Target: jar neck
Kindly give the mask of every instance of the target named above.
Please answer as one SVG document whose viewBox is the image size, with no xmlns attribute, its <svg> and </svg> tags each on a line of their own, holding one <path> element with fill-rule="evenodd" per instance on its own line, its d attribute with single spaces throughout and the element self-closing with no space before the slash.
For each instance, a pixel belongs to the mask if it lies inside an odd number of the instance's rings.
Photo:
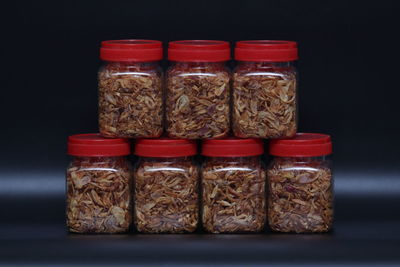
<svg viewBox="0 0 400 267">
<path fill-rule="evenodd" d="M 225 66 L 225 62 L 186 62 L 176 61 L 172 61 L 171 64 L 173 66 L 181 68 L 224 68 Z"/>
<path fill-rule="evenodd" d="M 104 61 L 104 64 L 108 66 L 123 67 L 137 67 L 143 69 L 154 69 L 159 67 L 159 61 L 140 62 L 136 61 Z"/>
<path fill-rule="evenodd" d="M 89 161 L 93 161 L 110 160 L 116 160 L 123 159 L 126 157 L 124 156 L 73 156 L 72 159 L 74 161 L 84 161 L 82 160 Z"/>
<path fill-rule="evenodd" d="M 295 62 L 294 61 L 282 62 L 267 62 L 259 61 L 261 62 L 249 61 L 238 61 L 237 64 L 237 66 L 243 67 L 247 67 L 266 68 L 266 69 L 271 68 L 286 68 L 293 67 Z"/>
<path fill-rule="evenodd" d="M 187 162 L 192 161 L 193 157 L 194 156 L 184 156 L 180 157 L 140 157 L 140 160 L 148 162 Z"/>
<path fill-rule="evenodd" d="M 276 161 L 280 161 L 284 162 L 291 161 L 289 162 L 304 163 L 317 162 L 321 162 L 329 160 L 329 154 L 328 156 L 324 156 L 308 157 L 283 157 L 275 156 L 274 159 Z"/>
<path fill-rule="evenodd" d="M 240 156 L 242 157 L 206 157 L 206 161 L 209 163 L 213 163 L 228 162 L 233 163 L 231 162 L 239 163 L 243 162 L 248 163 L 256 163 L 260 161 L 260 156 L 244 156 L 246 157 Z"/>
</svg>

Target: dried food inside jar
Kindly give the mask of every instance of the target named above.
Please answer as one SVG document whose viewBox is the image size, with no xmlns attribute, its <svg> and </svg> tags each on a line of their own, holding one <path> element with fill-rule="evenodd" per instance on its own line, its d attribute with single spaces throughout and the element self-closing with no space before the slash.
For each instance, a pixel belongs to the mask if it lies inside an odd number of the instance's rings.
<svg viewBox="0 0 400 267">
<path fill-rule="evenodd" d="M 170 137 L 189 139 L 197 139 L 218 138 L 226 136 L 229 130 L 230 122 L 229 108 L 230 96 L 230 88 L 229 83 L 230 79 L 230 75 L 226 68 L 220 63 L 177 63 L 167 72 L 167 94 L 166 107 L 167 131 Z"/>
<path fill-rule="evenodd" d="M 325 232 L 331 229 L 333 221 L 333 183 L 331 170 L 327 164 L 317 160 L 311 160 L 299 158 L 276 158 L 267 172 L 269 183 L 269 189 L 268 216 L 270 228 L 275 231 L 284 232 L 294 232 L 298 233 L 309 232 Z"/>
<path fill-rule="evenodd" d="M 198 223 L 198 201 L 198 170 L 193 162 L 170 159 L 165 159 L 159 160 L 155 159 L 141 160 L 135 171 L 135 214 L 134 218 L 136 227 L 139 232 L 150 233 L 175 233 L 192 232 L 196 230 Z"/>
<path fill-rule="evenodd" d="M 244 164 L 231 159 L 212 161 L 205 164 L 202 171 L 202 195 L 203 203 L 202 214 L 203 226 L 206 231 L 214 233 L 255 232 L 263 230 L 266 220 L 266 204 L 265 185 L 266 175 L 260 163 L 255 160 L 249 163 Z"/>
<path fill-rule="evenodd" d="M 233 76 L 233 131 L 236 136 L 244 138 L 281 138 L 292 137 L 296 133 L 297 127 L 296 72 L 293 67 L 281 67 L 272 65 L 269 63 L 260 62 L 256 63 L 243 63 L 238 67 Z"/>
<path fill-rule="evenodd" d="M 128 231 L 131 222 L 131 172 L 128 161 L 121 157 L 76 157 L 70 166 L 67 170 L 67 226 L 71 232 L 82 233 L 119 233 Z"/>
<path fill-rule="evenodd" d="M 163 103 L 162 80 L 161 70 L 153 63 L 132 63 L 115 62 L 107 64 L 100 69 L 99 74 L 99 126 L 101 134 L 106 137 L 145 138 L 151 138 L 158 137 L 162 134 L 163 126 Z"/>
</svg>

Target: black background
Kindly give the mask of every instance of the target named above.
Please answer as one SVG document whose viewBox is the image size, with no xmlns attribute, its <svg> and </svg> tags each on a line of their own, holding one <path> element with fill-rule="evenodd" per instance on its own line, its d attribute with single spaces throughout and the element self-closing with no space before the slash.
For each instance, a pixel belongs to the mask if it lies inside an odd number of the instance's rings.
<svg viewBox="0 0 400 267">
<path fill-rule="evenodd" d="M 262 263 L 391 263 L 400 261 L 400 181 L 399 150 L 400 146 L 399 91 L 399 8 L 395 1 L 259 1 L 13 1 L 2 6 L 1 81 L 0 109 L 1 113 L 0 184 L 0 261 L 11 263 L 92 263 L 97 260 L 102 263 L 225 263 L 229 264 Z M 138 38 L 161 40 L 165 42 L 183 39 L 212 39 L 233 41 L 251 39 L 281 39 L 298 41 L 300 82 L 299 95 L 299 130 L 305 132 L 331 133 L 334 143 L 334 162 L 336 177 L 336 225 L 334 233 L 326 235 L 266 235 L 226 236 L 195 235 L 173 236 L 67 236 L 64 227 L 64 171 L 68 161 L 66 154 L 66 139 L 69 134 L 97 132 L 97 70 L 101 62 L 98 58 L 100 40 Z"/>
</svg>

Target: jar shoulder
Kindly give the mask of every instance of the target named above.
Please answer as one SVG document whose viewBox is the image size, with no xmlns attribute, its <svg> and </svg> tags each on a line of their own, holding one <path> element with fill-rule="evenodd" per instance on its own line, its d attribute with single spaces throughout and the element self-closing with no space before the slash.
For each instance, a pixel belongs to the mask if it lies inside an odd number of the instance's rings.
<svg viewBox="0 0 400 267">
<path fill-rule="evenodd" d="M 172 77 L 184 78 L 196 76 L 205 78 L 208 77 L 218 77 L 222 78 L 229 79 L 231 75 L 231 72 L 228 67 L 224 66 L 215 67 L 205 66 L 178 66 L 172 65 L 167 69 L 166 74 L 167 78 L 174 78 Z"/>
<path fill-rule="evenodd" d="M 168 174 L 179 173 L 184 173 L 195 174 L 198 172 L 198 168 L 194 161 L 191 160 L 187 161 L 167 161 L 169 160 L 162 161 L 158 160 L 152 161 L 147 161 L 139 160 L 135 167 L 135 173 L 138 175 L 150 175 L 158 173 Z"/>
<path fill-rule="evenodd" d="M 113 78 L 136 77 L 148 77 L 156 79 L 161 79 L 163 76 L 163 71 L 160 65 L 156 64 L 151 65 L 139 64 L 130 64 L 107 63 L 102 65 L 101 65 L 98 71 L 98 76 L 101 80 L 101 78 L 109 78 L 113 77 Z"/>
<path fill-rule="evenodd" d="M 287 161 L 273 160 L 267 168 L 267 172 L 270 182 L 282 182 L 286 181 L 297 182 L 301 184 L 306 184 L 311 183 L 318 180 L 325 180 L 330 181 L 333 179 L 330 161 L 326 160 L 322 161 L 313 161 L 305 162 Z"/>
<path fill-rule="evenodd" d="M 132 166 L 128 159 L 121 158 L 116 160 L 109 159 L 101 160 L 75 160 L 70 163 L 67 169 L 67 173 L 76 172 L 74 173 L 91 172 L 100 172 L 109 173 L 124 172 L 128 172 L 132 170 Z"/>
<path fill-rule="evenodd" d="M 206 175 L 229 176 L 242 175 L 260 173 L 260 174 L 265 173 L 265 167 L 261 160 L 258 160 L 249 162 L 237 161 L 225 161 L 207 162 L 203 163 L 202 167 L 202 171 L 203 175 L 208 176 Z"/>
<path fill-rule="evenodd" d="M 268 170 L 273 170 L 273 169 L 277 170 L 286 171 L 302 170 L 309 171 L 317 171 L 321 169 L 331 169 L 331 159 L 311 158 L 273 158 L 267 166 Z"/>
<path fill-rule="evenodd" d="M 244 66 L 243 66 L 237 66 L 233 71 L 233 78 L 235 79 L 246 78 L 251 79 L 249 78 L 254 78 L 254 79 L 262 77 L 271 78 L 294 79 L 296 79 L 298 75 L 297 69 L 294 67 L 277 68 L 271 67 Z"/>
</svg>

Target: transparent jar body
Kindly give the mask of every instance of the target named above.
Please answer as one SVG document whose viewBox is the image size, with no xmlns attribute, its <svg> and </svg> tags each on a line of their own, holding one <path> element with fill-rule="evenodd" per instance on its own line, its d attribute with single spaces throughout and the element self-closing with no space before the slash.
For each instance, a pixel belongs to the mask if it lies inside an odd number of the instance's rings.
<svg viewBox="0 0 400 267">
<path fill-rule="evenodd" d="M 270 228 L 274 231 L 303 233 L 310 232 L 325 232 L 331 229 L 333 222 L 333 179 L 330 161 L 325 157 L 310 157 L 306 158 L 288 157 L 275 157 L 272 161 L 267 171 L 269 189 L 268 200 L 268 219 Z"/>
<path fill-rule="evenodd" d="M 170 137 L 184 139 L 204 139 L 219 138 L 227 136 L 230 126 L 230 73 L 224 63 L 196 62 L 174 62 L 167 72 L 167 91 L 166 106 L 167 132 Z"/>
<path fill-rule="evenodd" d="M 128 160 L 124 157 L 74 157 L 67 170 L 67 190 L 66 213 L 67 224 L 69 231 L 79 233 L 118 233 L 125 232 L 129 229 L 132 220 L 131 211 L 131 187 L 132 183 L 131 174 L 131 166 Z"/>
<path fill-rule="evenodd" d="M 294 136 L 297 130 L 297 71 L 294 62 L 281 62 L 277 63 L 265 62 L 239 62 L 233 74 L 233 103 L 232 126 L 234 135 L 243 138 L 285 138 Z"/>
<path fill-rule="evenodd" d="M 199 176 L 198 169 L 192 157 L 164 158 L 155 158 L 141 157 L 135 168 L 134 219 L 137 230 L 143 233 L 177 233 L 192 232 L 197 229 L 199 218 Z"/>
<path fill-rule="evenodd" d="M 202 217 L 203 227 L 207 232 L 216 233 L 258 232 L 263 230 L 266 222 L 266 173 L 258 155 L 251 157 L 240 157 L 234 158 L 228 157 L 208 157 L 202 167 L 201 175 L 202 179 Z"/>
<path fill-rule="evenodd" d="M 155 138 L 161 136 L 163 129 L 163 77 L 161 68 L 157 62 L 105 62 L 98 72 L 99 98 L 99 129 L 102 136 L 107 137 L 136 138 Z"/>
</svg>

